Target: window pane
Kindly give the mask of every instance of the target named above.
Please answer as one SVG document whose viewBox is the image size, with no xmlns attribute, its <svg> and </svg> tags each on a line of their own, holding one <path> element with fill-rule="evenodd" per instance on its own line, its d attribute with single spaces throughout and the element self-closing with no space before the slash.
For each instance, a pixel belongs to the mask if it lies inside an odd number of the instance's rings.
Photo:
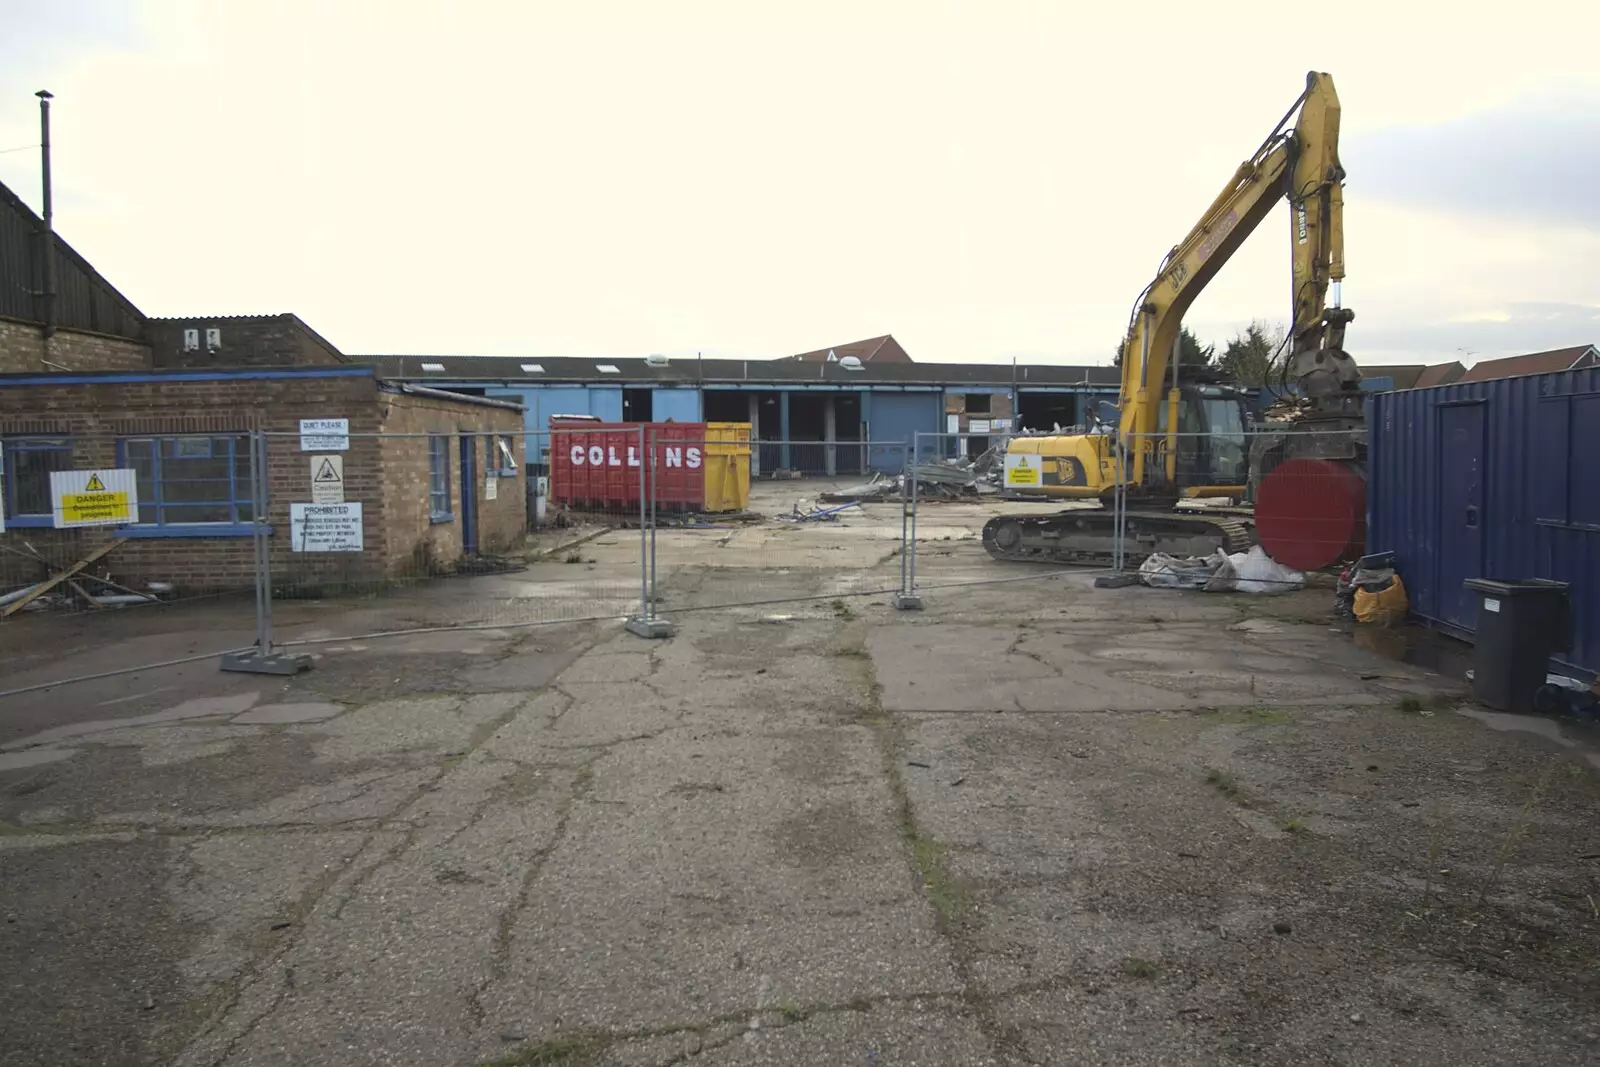
<svg viewBox="0 0 1600 1067">
<path fill-rule="evenodd" d="M 243 438 L 227 435 L 129 439 L 123 442 L 124 462 L 137 472 L 141 523 L 162 524 L 227 523 L 239 521 L 236 498 L 248 501 L 251 495 L 248 446 Z"/>
<path fill-rule="evenodd" d="M 15 515 L 47 515 L 51 513 L 50 476 L 51 471 L 68 470 L 72 468 L 70 445 L 64 442 L 11 440 L 5 443 L 6 487 Z"/>
</svg>

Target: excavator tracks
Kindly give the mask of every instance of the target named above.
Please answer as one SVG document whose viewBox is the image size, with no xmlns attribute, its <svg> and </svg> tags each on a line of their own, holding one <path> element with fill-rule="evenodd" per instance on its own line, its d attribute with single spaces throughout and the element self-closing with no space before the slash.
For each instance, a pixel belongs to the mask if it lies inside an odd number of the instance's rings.
<svg viewBox="0 0 1600 1067">
<path fill-rule="evenodd" d="M 992 557 L 1002 561 L 1046 562 L 1105 567 L 1114 565 L 1114 512 L 1102 509 L 1082 509 L 1042 515 L 1001 515 L 987 522 L 982 533 L 984 547 Z M 1126 563 L 1136 565 L 1155 552 L 1181 556 L 1206 556 L 1219 549 L 1231 554 L 1248 550 L 1255 542 L 1250 522 L 1242 516 L 1174 511 L 1131 511 L 1127 512 L 1124 542 Z"/>
</svg>

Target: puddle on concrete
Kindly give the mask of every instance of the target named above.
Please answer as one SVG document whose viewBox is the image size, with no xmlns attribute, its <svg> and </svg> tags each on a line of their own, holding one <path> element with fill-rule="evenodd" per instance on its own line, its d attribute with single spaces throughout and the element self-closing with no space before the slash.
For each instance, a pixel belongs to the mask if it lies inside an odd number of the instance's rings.
<svg viewBox="0 0 1600 1067">
<path fill-rule="evenodd" d="M 1550 740 L 1565 748 L 1574 749 L 1595 768 L 1600 769 L 1600 736 L 1596 736 L 1594 731 L 1538 716 L 1496 712 L 1478 708 L 1461 708 L 1458 713 L 1477 720 L 1498 731 L 1530 733 Z"/>
<path fill-rule="evenodd" d="M 1391 660 L 1421 667 L 1457 681 L 1466 681 L 1473 664 L 1473 645 L 1428 628 L 1413 624 L 1388 628 L 1345 622 L 1339 626 L 1350 634 L 1356 645 Z M 1498 731 L 1535 734 L 1568 749 L 1574 749 L 1593 767 L 1600 769 L 1600 730 L 1574 722 L 1531 715 L 1498 712 L 1479 707 L 1457 708 L 1460 714 L 1473 718 Z"/>
<path fill-rule="evenodd" d="M 1412 624 L 1396 627 L 1371 626 L 1349 621 L 1340 624 L 1340 628 L 1349 633 L 1357 646 L 1396 662 L 1402 662 L 1430 670 L 1456 681 L 1466 681 L 1473 662 L 1473 649 L 1471 645 L 1426 627 Z"/>
</svg>

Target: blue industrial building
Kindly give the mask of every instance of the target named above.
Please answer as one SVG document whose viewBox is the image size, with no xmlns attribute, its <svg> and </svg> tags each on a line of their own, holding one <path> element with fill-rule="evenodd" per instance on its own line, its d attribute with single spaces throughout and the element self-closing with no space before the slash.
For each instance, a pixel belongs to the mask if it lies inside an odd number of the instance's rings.
<svg viewBox="0 0 1600 1067">
<path fill-rule="evenodd" d="M 551 418 L 563 415 L 594 416 L 605 421 L 750 422 L 753 440 L 764 443 L 754 459 L 757 471 L 787 468 L 813 473 L 841 474 L 901 468 L 901 443 L 909 444 L 918 433 L 972 432 L 982 447 L 984 435 L 1077 424 L 1096 401 L 1116 398 L 1120 372 L 1109 366 L 1082 366 L 778 360 L 542 358 L 383 356 L 354 358 L 374 363 L 383 377 L 474 395 L 513 400 L 526 408 L 529 463 L 542 466 Z M 835 447 L 806 448 L 808 442 Z"/>
</svg>

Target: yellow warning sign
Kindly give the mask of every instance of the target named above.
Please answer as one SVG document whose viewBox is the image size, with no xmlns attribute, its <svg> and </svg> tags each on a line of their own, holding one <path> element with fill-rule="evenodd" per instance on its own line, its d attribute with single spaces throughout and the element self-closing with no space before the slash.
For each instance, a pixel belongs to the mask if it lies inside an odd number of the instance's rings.
<svg viewBox="0 0 1600 1067">
<path fill-rule="evenodd" d="M 138 522 L 137 475 L 131 468 L 89 471 L 57 471 L 50 474 L 54 524 L 58 528 L 127 524 Z"/>
<path fill-rule="evenodd" d="M 1041 484 L 1040 473 L 1041 462 L 1038 456 L 1025 454 L 1009 454 L 1005 457 L 1004 480 L 1006 487 L 1036 487 Z"/>
</svg>

